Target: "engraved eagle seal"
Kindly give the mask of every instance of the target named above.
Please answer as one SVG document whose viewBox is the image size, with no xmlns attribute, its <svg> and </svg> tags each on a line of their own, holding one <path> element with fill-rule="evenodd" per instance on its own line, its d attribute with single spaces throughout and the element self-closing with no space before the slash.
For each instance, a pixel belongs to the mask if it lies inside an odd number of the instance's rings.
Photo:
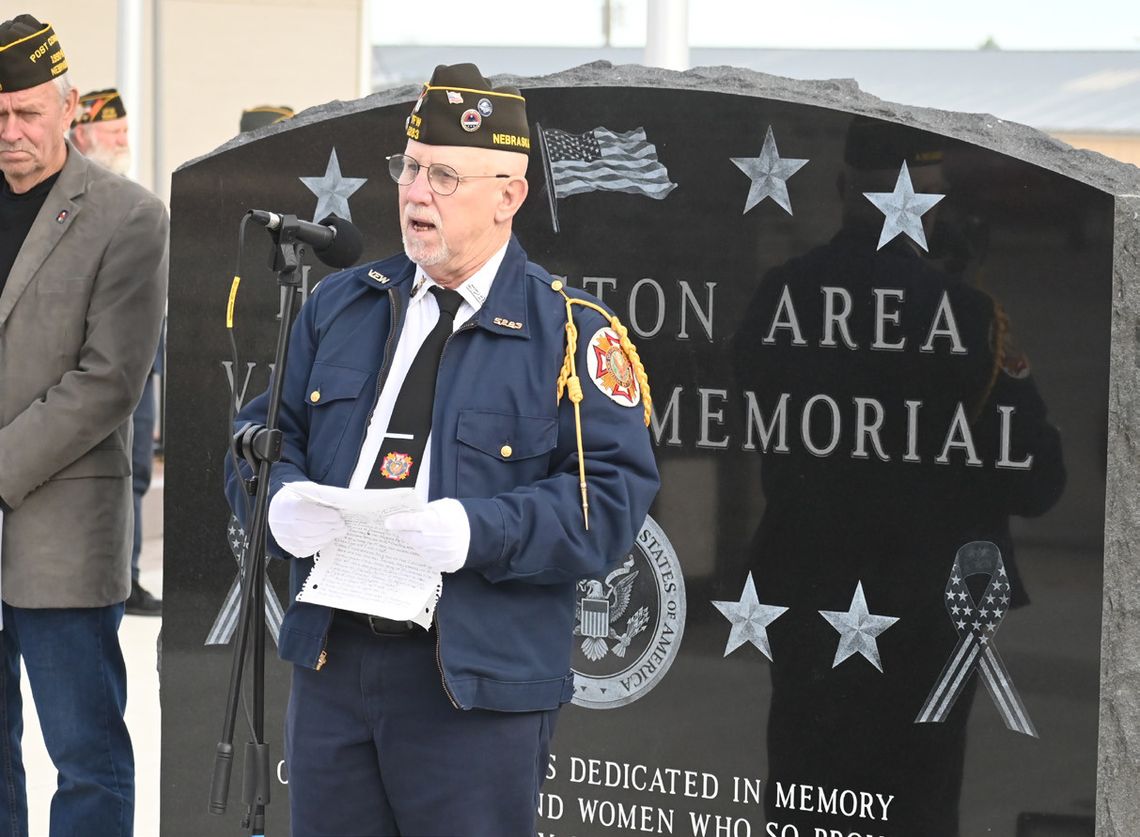
<svg viewBox="0 0 1140 837">
<path fill-rule="evenodd" d="M 686 611 L 684 577 L 678 557 L 662 528 L 648 515 L 623 563 L 601 575 L 579 581 L 576 590 L 576 620 L 572 667 L 575 677 L 573 704 L 594 709 L 609 709 L 627 705 L 645 695 L 664 678 L 678 652 L 684 630 Z"/>
<path fill-rule="evenodd" d="M 576 612 L 578 623 L 574 631 L 575 635 L 584 637 L 581 647 L 583 653 L 591 662 L 600 660 L 612 651 L 617 657 L 625 657 L 631 640 L 645 629 L 649 621 L 649 608 L 641 605 L 627 621 L 620 635 L 614 625 L 628 609 L 632 594 L 632 586 L 638 575 L 638 571 L 633 570 L 634 560 L 631 556 L 621 567 L 606 576 L 604 583 L 595 579 L 586 579 L 578 582 L 578 590 L 581 595 L 577 602 Z M 611 647 L 608 643 L 609 639 L 618 641 Z"/>
</svg>

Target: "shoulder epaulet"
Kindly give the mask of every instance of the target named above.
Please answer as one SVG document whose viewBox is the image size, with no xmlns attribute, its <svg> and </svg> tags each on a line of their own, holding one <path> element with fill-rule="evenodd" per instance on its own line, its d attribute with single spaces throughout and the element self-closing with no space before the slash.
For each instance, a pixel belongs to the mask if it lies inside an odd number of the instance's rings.
<svg viewBox="0 0 1140 837">
<path fill-rule="evenodd" d="M 572 297 L 567 294 L 562 281 L 555 278 L 549 285 L 551 291 L 559 293 L 565 302 L 566 316 L 566 349 L 562 366 L 556 385 L 556 396 L 559 404 L 566 393 L 574 408 L 578 454 L 580 486 L 585 527 L 588 531 L 588 500 L 581 426 L 580 403 L 583 399 L 582 384 L 576 368 L 576 357 L 578 341 L 578 331 L 573 316 L 573 306 L 578 305 L 592 309 L 602 315 L 608 322 L 618 341 L 614 348 L 621 354 L 636 378 L 643 407 L 645 425 L 649 426 L 651 419 L 651 397 L 648 379 L 642 362 L 635 346 L 629 338 L 627 329 L 616 316 L 590 300 Z"/>
</svg>

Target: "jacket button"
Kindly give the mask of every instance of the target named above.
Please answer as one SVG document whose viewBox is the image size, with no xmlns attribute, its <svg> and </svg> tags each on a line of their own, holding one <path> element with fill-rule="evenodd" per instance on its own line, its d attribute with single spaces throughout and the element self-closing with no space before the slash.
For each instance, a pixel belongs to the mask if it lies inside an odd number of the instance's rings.
<svg viewBox="0 0 1140 837">
<path fill-rule="evenodd" d="M 510 445 L 503 445 L 500 451 L 502 458 L 509 458 L 512 456 L 513 450 Z"/>
<path fill-rule="evenodd" d="M 310 402 L 315 403 L 319 401 L 321 397 L 321 394 L 319 390 L 314 390 L 310 395 Z"/>
</svg>

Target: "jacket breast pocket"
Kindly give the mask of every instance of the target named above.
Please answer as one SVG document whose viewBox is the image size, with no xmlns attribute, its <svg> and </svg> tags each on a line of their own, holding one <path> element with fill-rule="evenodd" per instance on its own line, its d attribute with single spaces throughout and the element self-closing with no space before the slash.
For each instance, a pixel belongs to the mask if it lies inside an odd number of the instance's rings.
<svg viewBox="0 0 1140 837">
<path fill-rule="evenodd" d="M 313 364 L 306 390 L 306 402 L 309 409 L 309 428 L 307 454 L 307 470 L 309 478 L 319 483 L 325 478 L 340 446 L 344 441 L 345 431 L 355 410 L 368 408 L 359 400 L 364 387 L 370 376 L 368 371 L 317 362 Z"/>
<path fill-rule="evenodd" d="M 491 496 L 543 478 L 548 475 L 550 455 L 557 442 L 557 424 L 554 418 L 533 417 L 479 410 L 462 410 L 459 416 L 457 430 L 457 489 L 461 497 Z"/>
</svg>

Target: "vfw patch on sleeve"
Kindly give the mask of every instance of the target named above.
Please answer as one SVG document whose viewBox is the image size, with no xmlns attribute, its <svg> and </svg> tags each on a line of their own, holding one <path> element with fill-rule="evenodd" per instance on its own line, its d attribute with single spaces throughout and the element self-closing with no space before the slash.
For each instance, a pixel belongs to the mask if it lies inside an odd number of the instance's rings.
<svg viewBox="0 0 1140 837">
<path fill-rule="evenodd" d="M 589 344 L 588 355 L 590 362 L 590 377 L 601 392 L 620 405 L 628 407 L 637 406 L 640 400 L 640 386 L 634 367 L 621 347 L 620 337 L 610 328 L 602 326 L 592 337 Z"/>
</svg>

